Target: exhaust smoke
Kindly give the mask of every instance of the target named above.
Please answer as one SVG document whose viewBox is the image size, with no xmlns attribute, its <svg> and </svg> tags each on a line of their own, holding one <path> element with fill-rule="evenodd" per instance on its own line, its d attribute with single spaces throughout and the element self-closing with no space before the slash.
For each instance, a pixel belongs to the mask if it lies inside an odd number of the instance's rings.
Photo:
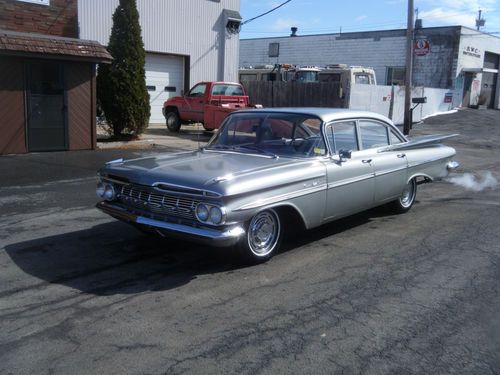
<svg viewBox="0 0 500 375">
<path fill-rule="evenodd" d="M 446 178 L 445 181 L 464 188 L 469 191 L 480 192 L 489 189 L 493 190 L 497 188 L 498 184 L 497 180 L 490 171 L 485 171 L 477 174 L 477 176 L 471 173 L 465 173 L 461 175 L 454 176 Z"/>
</svg>

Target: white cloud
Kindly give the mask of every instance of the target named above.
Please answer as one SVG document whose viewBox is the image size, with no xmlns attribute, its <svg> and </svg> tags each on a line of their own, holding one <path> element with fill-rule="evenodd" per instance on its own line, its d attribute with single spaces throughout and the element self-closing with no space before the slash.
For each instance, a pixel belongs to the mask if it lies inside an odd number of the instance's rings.
<svg viewBox="0 0 500 375">
<path fill-rule="evenodd" d="M 368 16 L 364 15 L 363 15 L 356 17 L 356 18 L 355 20 L 359 22 L 360 21 L 362 21 L 368 18 Z"/>
<path fill-rule="evenodd" d="M 497 15 L 500 8 L 500 0 L 417 0 L 416 7 L 420 9 L 419 16 L 423 21 L 425 27 L 431 26 L 452 25 L 460 25 L 475 28 L 475 21 L 478 15 L 478 10 L 482 9 L 482 18 L 486 19 L 486 27 L 481 30 L 485 31 L 492 30 L 497 30 L 500 19 Z"/>
<path fill-rule="evenodd" d="M 429 11 L 423 11 L 419 12 L 419 16 L 423 21 L 425 26 L 448 24 L 449 25 L 460 25 L 470 27 L 474 27 L 475 23 L 476 15 L 472 13 L 468 14 L 448 9 L 436 8 Z"/>
<path fill-rule="evenodd" d="M 294 26 L 298 27 L 300 23 L 296 20 L 291 18 L 283 19 L 285 18 L 278 18 L 271 26 L 272 30 L 277 31 L 289 31 L 290 27 Z"/>
<path fill-rule="evenodd" d="M 488 9 L 495 6 L 497 2 L 496 0 L 441 0 L 441 5 L 446 8 L 453 9 L 467 10 L 476 11 L 476 13 L 478 9 L 484 9 L 482 10 Z"/>
</svg>

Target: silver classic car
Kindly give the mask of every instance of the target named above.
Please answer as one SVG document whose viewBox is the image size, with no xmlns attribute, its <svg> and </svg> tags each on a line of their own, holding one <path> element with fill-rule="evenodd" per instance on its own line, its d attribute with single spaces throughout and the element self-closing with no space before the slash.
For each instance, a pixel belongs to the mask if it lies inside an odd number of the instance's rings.
<svg viewBox="0 0 500 375">
<path fill-rule="evenodd" d="M 339 109 L 311 108 L 274 108 L 245 110 L 231 113 L 207 145 L 197 151 L 167 154 L 131 160 L 116 160 L 107 163 L 98 173 L 97 195 L 104 199 L 96 206 L 111 216 L 129 223 L 144 231 L 155 232 L 162 236 L 177 236 L 215 246 L 232 246 L 243 255 L 253 261 L 266 261 L 278 250 L 285 230 L 300 226 L 308 229 L 386 203 L 397 213 L 407 212 L 414 204 L 418 185 L 445 177 L 458 163 L 451 160 L 456 150 L 438 143 L 449 136 L 427 136 L 409 140 L 385 117 L 374 113 Z"/>
</svg>

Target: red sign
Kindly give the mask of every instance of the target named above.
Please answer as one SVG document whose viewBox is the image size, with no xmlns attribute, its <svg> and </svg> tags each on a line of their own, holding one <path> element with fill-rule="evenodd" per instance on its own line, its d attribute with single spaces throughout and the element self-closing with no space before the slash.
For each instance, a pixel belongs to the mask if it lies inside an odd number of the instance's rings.
<svg viewBox="0 0 500 375">
<path fill-rule="evenodd" d="M 428 40 L 426 39 L 419 39 L 414 42 L 414 52 L 416 56 L 423 56 L 427 55 L 430 51 L 430 44 Z"/>
</svg>

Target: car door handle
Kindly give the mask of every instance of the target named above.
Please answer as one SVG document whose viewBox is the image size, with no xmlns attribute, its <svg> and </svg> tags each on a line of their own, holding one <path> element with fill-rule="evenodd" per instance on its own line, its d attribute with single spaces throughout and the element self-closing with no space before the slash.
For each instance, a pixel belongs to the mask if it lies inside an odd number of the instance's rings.
<svg viewBox="0 0 500 375">
<path fill-rule="evenodd" d="M 368 164 L 372 162 L 372 159 L 364 159 L 363 158 L 362 163 Z"/>
<path fill-rule="evenodd" d="M 397 154 L 398 159 L 399 158 L 403 158 L 406 157 L 406 154 L 402 153 L 401 154 Z"/>
</svg>

